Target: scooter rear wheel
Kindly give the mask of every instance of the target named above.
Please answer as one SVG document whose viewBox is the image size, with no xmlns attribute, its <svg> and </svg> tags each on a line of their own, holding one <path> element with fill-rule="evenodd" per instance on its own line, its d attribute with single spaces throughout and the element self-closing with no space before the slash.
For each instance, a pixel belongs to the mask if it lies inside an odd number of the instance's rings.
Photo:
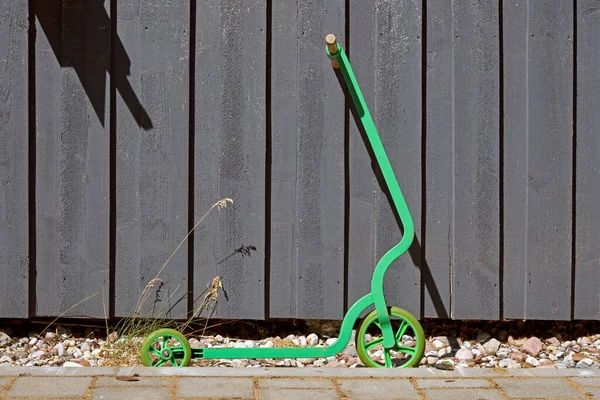
<svg viewBox="0 0 600 400">
<path fill-rule="evenodd" d="M 183 367 L 188 366 L 191 360 L 192 352 L 191 348 L 187 339 L 184 335 L 177 331 L 172 329 L 160 329 L 153 332 L 144 340 L 141 350 L 141 361 L 144 366 L 160 367 L 162 366 Z"/>
<path fill-rule="evenodd" d="M 368 367 L 389 368 L 393 367 L 406 368 L 418 366 L 423 356 L 425 345 L 425 336 L 422 327 L 416 318 L 411 314 L 405 310 L 397 307 L 389 307 L 388 311 L 390 315 L 395 334 L 396 344 L 393 349 L 385 349 L 383 346 L 383 338 L 381 329 L 379 325 L 377 311 L 375 310 L 368 314 L 362 322 L 356 335 L 356 347 L 358 355 L 364 365 Z M 367 334 L 373 335 L 373 339 L 367 342 L 365 339 Z M 406 343 L 402 342 L 404 336 L 410 336 L 412 340 L 408 338 Z"/>
</svg>

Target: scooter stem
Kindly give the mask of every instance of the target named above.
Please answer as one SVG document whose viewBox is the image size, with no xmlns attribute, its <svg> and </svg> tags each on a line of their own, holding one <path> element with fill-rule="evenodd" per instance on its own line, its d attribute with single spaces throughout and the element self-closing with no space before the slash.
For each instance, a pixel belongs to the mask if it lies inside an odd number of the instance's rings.
<svg viewBox="0 0 600 400">
<path fill-rule="evenodd" d="M 371 285 L 373 297 L 384 339 L 384 347 L 391 348 L 395 346 L 395 340 L 391 325 L 383 291 L 383 283 L 385 274 L 390 264 L 408 250 L 414 238 L 414 224 L 409 210 L 370 113 L 351 67 L 350 63 L 342 47 L 337 43 L 336 38 L 332 33 L 326 36 L 326 51 L 328 56 L 332 61 L 333 67 L 340 70 L 372 149 L 395 207 L 404 229 L 403 236 L 400 242 L 389 250 L 378 263 L 374 271 Z"/>
</svg>

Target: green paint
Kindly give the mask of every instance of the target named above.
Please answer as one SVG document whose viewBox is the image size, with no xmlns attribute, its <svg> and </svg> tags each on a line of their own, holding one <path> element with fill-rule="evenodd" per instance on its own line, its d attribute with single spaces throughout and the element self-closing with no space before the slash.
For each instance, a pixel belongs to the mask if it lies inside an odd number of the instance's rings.
<svg viewBox="0 0 600 400">
<path fill-rule="evenodd" d="M 365 319 L 358 330 L 356 340 L 360 358 L 369 367 L 392 367 L 390 350 L 404 353 L 412 357 L 402 367 L 417 366 L 423 354 L 425 337 L 421 326 L 415 317 L 406 311 L 395 307 L 389 307 L 386 303 L 383 291 L 384 276 L 391 263 L 407 251 L 414 237 L 414 226 L 410 213 L 367 106 L 346 55 L 341 46 L 338 45 L 338 53 L 332 54 L 325 48 L 329 58 L 338 61 L 344 80 L 367 136 L 392 198 L 394 205 L 404 227 L 404 234 L 402 240 L 385 254 L 377 264 L 371 281 L 371 292 L 360 299 L 350 308 L 343 319 L 338 340 L 330 346 L 298 348 L 228 348 L 192 349 L 194 358 L 218 359 L 289 358 L 316 358 L 332 356 L 342 351 L 350 341 L 352 330 L 361 313 L 374 305 L 375 309 Z M 364 343 L 364 335 L 369 327 L 374 324 L 381 330 L 383 338 L 374 344 L 384 345 L 385 365 L 380 365 L 369 358 L 367 349 L 375 345 Z M 414 348 L 407 348 L 397 344 L 408 326 L 414 331 L 416 344 Z M 142 349 L 142 361 L 144 365 L 152 365 L 148 360 L 152 336 L 156 339 L 161 335 L 152 333 L 146 340 Z M 175 366 L 185 366 L 189 364 L 186 351 L 178 348 L 177 356 L 188 362 L 175 363 Z M 390 314 L 402 321 L 398 332 L 394 333 L 390 319 Z"/>
</svg>

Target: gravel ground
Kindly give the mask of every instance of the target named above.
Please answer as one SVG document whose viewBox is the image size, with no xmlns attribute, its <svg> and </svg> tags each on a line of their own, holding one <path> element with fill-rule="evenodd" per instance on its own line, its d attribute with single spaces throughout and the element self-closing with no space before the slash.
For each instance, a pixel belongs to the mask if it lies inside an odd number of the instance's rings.
<svg viewBox="0 0 600 400">
<path fill-rule="evenodd" d="M 579 334 L 587 328 L 584 324 L 566 323 L 531 323 L 537 327 L 532 329 L 523 322 L 512 323 L 504 327 L 500 324 L 465 324 L 453 321 L 449 323 L 432 321 L 424 325 L 427 338 L 425 353 L 419 367 L 449 370 L 457 368 L 600 368 L 600 334 L 591 333 Z M 0 324 L 0 365 L 31 366 L 71 366 L 84 367 L 126 365 L 140 365 L 139 356 L 136 349 L 145 338 L 137 338 L 127 343 L 114 332 L 108 338 L 99 336 L 100 330 L 91 329 L 73 334 L 70 329 L 59 326 L 40 334 L 30 331 L 28 335 L 10 334 L 12 329 L 3 329 Z M 218 334 L 201 337 L 190 335 L 189 342 L 192 347 L 242 347 L 327 346 L 335 341 L 335 325 L 324 325 L 300 326 L 307 334 L 296 333 L 253 340 L 236 339 Z M 353 368 L 363 366 L 357 355 L 353 340 L 343 352 L 329 358 L 248 360 L 244 359 L 193 360 L 191 366 L 255 367 L 266 366 L 295 367 L 324 367 Z M 379 345 L 370 351 L 372 358 L 382 361 L 383 353 Z M 407 335 L 402 339 L 406 346 L 414 345 L 413 338 Z M 125 342 L 126 351 L 118 351 Z M 533 330 L 537 334 L 526 334 Z M 366 341 L 375 339 L 367 336 Z"/>
</svg>

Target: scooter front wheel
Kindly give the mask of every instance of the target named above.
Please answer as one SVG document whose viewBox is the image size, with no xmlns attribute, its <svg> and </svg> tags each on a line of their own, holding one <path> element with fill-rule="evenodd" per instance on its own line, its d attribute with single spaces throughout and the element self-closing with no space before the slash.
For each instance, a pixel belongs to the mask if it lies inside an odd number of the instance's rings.
<svg viewBox="0 0 600 400">
<path fill-rule="evenodd" d="M 184 335 L 177 331 L 172 329 L 160 329 L 153 332 L 144 340 L 141 350 L 141 361 L 144 366 L 160 367 L 162 366 L 183 367 L 188 366 L 191 360 L 192 352 L 191 348 L 187 339 Z"/>
<path fill-rule="evenodd" d="M 393 367 L 406 368 L 418 366 L 424 354 L 425 342 L 425 336 L 422 326 L 414 316 L 405 310 L 397 307 L 389 307 L 389 314 L 394 330 L 396 345 L 391 349 L 384 349 L 382 331 L 378 321 L 378 314 L 376 310 L 369 313 L 361 324 L 356 335 L 356 347 L 358 355 L 365 366 L 370 367 L 389 368 Z M 366 341 L 368 333 L 374 339 Z"/>
</svg>

